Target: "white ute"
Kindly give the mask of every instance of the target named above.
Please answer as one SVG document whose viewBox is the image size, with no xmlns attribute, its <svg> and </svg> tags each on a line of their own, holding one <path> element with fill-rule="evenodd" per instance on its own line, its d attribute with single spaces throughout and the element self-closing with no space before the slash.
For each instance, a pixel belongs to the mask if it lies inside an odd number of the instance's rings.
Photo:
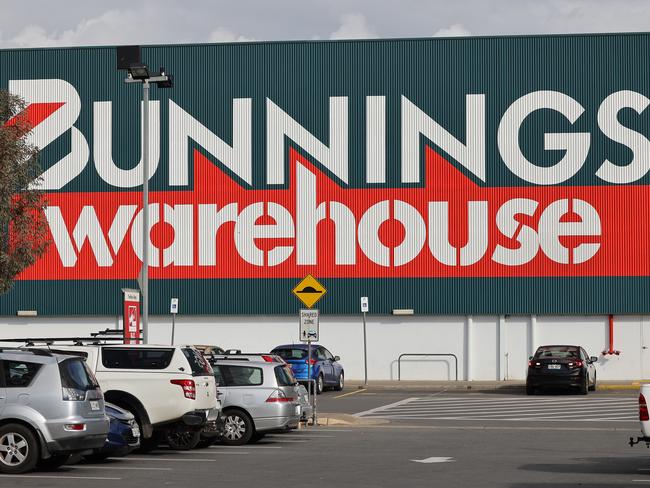
<svg viewBox="0 0 650 488">
<path fill-rule="evenodd" d="M 53 341 L 47 344 L 51 351 L 83 356 L 100 384 L 105 400 L 131 412 L 139 425 L 142 437 L 141 450 L 154 449 L 161 440 L 176 449 L 191 449 L 197 446 L 203 436 L 211 437 L 218 435 L 217 424 L 220 408 L 213 371 L 210 365 L 193 346 L 141 345 L 78 342 L 73 345 Z M 30 340 L 27 345 L 34 347 L 38 341 Z"/>
<path fill-rule="evenodd" d="M 641 432 L 641 436 L 635 439 L 631 437 L 629 442 L 630 446 L 634 445 L 641 442 L 645 442 L 646 446 L 650 448 L 650 416 L 647 401 L 650 400 L 650 384 L 641 384 L 639 395 L 639 417 Z"/>
</svg>

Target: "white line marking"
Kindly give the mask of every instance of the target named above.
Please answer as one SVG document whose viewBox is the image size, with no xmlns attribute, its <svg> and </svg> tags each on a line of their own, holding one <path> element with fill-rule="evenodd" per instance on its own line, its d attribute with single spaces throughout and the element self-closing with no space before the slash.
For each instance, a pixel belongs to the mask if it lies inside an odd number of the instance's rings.
<svg viewBox="0 0 650 488">
<path fill-rule="evenodd" d="M 267 446 L 253 445 L 251 446 L 211 446 L 208 448 L 213 449 L 247 449 L 245 450 L 252 449 L 282 449 L 282 447 L 280 446 Z"/>
<path fill-rule="evenodd" d="M 386 405 L 378 407 L 357 413 L 353 414 L 353 416 L 358 417 L 366 416 L 375 412 L 383 411 L 392 407 L 399 405 L 403 405 L 415 400 L 417 400 L 417 397 L 414 397 L 405 399 Z"/>
<path fill-rule="evenodd" d="M 266 438 L 271 438 L 275 441 L 277 439 L 285 438 L 290 439 L 309 439 L 330 438 L 334 438 L 337 436 L 329 435 L 299 435 L 277 434 L 273 434 L 271 435 L 267 435 Z"/>
<path fill-rule="evenodd" d="M 49 479 L 67 479 L 90 480 L 120 480 L 123 478 L 113 477 L 94 477 L 72 476 L 60 476 L 50 475 L 52 476 L 44 475 L 28 475 L 22 474 L 16 475 L 4 474 L 0 475 L 0 479 L 3 478 L 26 478 Z"/>
<path fill-rule="evenodd" d="M 124 458 L 108 458 L 113 460 L 128 461 L 142 461 L 171 462 L 216 462 L 216 459 L 201 458 L 191 459 L 180 459 L 167 457 L 165 458 L 160 458 L 155 456 L 138 458 L 128 456 Z"/>
<path fill-rule="evenodd" d="M 513 407 L 501 408 L 497 407 L 483 408 L 411 408 L 408 406 L 388 409 L 387 411 L 398 413 L 406 412 L 421 413 L 443 413 L 447 412 L 460 413 L 466 412 L 470 414 L 478 412 L 488 413 L 527 412 L 551 412 L 555 411 L 568 412 L 584 412 L 595 411 L 606 412 L 629 413 L 631 409 L 625 408 L 615 408 L 606 405 L 598 406 L 561 406 L 541 405 L 537 407 L 521 407 L 517 408 Z"/>
<path fill-rule="evenodd" d="M 166 455 L 194 455 L 199 454 L 195 451 L 175 451 L 171 452 L 167 451 L 153 451 L 149 453 L 155 456 Z M 214 454 L 227 455 L 245 455 L 250 453 L 241 451 L 234 451 L 230 452 L 224 451 L 205 451 L 201 450 L 200 454 L 210 455 Z"/>
<path fill-rule="evenodd" d="M 440 463 L 455 462 L 455 459 L 451 457 L 430 457 L 423 459 L 419 460 L 413 459 L 411 460 L 412 462 L 428 464 L 433 463 Z"/>
<path fill-rule="evenodd" d="M 565 419 L 550 417 L 536 417 L 523 419 L 519 418 L 505 418 L 463 417 L 425 417 L 403 416 L 385 416 L 381 417 L 377 416 L 375 418 L 383 418 L 393 420 L 444 420 L 467 421 L 492 421 L 496 422 L 527 421 L 540 421 L 551 422 L 555 421 L 560 422 L 625 422 L 629 423 L 634 422 L 638 422 L 638 420 L 624 420 L 602 419 L 598 418 L 594 419 Z"/>
<path fill-rule="evenodd" d="M 439 396 L 437 397 L 420 397 L 413 403 L 426 403 L 434 401 L 440 403 L 456 403 L 460 402 L 465 403 L 483 404 L 488 403 L 529 403 L 552 402 L 606 402 L 629 403 L 636 403 L 636 399 L 632 398 L 620 398 L 586 397 L 582 396 L 578 397 L 558 396 L 527 396 L 511 398 L 503 398 L 499 397 L 487 398 L 444 397 Z"/>
<path fill-rule="evenodd" d="M 143 470 L 166 471 L 171 471 L 173 468 L 148 467 L 117 467 L 112 465 L 108 465 L 102 466 L 101 465 L 95 466 L 89 466 L 71 465 L 64 467 L 76 470 L 79 469 L 95 469 L 118 470 Z"/>
<path fill-rule="evenodd" d="M 305 443 L 309 442 L 307 440 L 289 439 L 282 439 L 275 438 L 271 439 L 268 439 L 274 443 L 281 444 L 287 443 L 285 444 L 301 443 Z"/>
<path fill-rule="evenodd" d="M 485 406 L 489 407 L 494 405 L 513 406 L 523 406 L 551 404 L 564 405 L 582 404 L 599 405 L 616 405 L 625 406 L 638 404 L 637 400 L 631 401 L 609 400 L 565 400 L 549 399 L 527 400 L 519 400 L 515 401 L 509 400 L 457 400 L 451 401 L 441 398 L 425 402 L 421 401 L 413 401 L 412 405 L 418 407 L 437 406 L 452 407 L 456 405 L 477 407 L 477 408 Z"/>
<path fill-rule="evenodd" d="M 533 410 L 521 410 L 505 411 L 501 410 L 493 411 L 475 410 L 477 411 L 459 411 L 455 410 L 433 411 L 414 411 L 406 410 L 394 411 L 390 410 L 385 413 L 392 415 L 404 415 L 402 414 L 415 415 L 444 416 L 452 415 L 455 416 L 470 416 L 474 415 L 487 416 L 498 418 L 512 416 L 534 416 L 539 414 L 551 416 L 564 414 L 577 416 L 584 415 L 591 415 L 636 417 L 635 413 L 624 410 L 594 410 L 584 409 L 578 410 L 556 409 L 535 409 Z M 370 417 L 375 417 L 381 414 L 375 414 Z"/>
</svg>

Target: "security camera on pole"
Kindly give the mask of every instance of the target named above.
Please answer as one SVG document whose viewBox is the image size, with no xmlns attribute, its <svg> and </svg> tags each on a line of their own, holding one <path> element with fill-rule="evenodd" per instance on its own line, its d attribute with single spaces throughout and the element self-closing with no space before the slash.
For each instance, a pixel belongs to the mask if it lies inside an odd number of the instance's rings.
<svg viewBox="0 0 650 488">
<path fill-rule="evenodd" d="M 323 285 L 312 276 L 308 275 L 295 286 L 292 292 L 308 309 L 300 309 L 299 314 L 299 336 L 301 341 L 307 343 L 308 347 L 308 369 L 307 376 L 309 401 L 312 407 L 313 414 L 312 421 L 313 425 L 317 424 L 316 405 L 316 396 L 313 390 L 312 369 L 312 341 L 318 342 L 319 338 L 319 310 L 311 308 L 328 292 Z"/>
</svg>

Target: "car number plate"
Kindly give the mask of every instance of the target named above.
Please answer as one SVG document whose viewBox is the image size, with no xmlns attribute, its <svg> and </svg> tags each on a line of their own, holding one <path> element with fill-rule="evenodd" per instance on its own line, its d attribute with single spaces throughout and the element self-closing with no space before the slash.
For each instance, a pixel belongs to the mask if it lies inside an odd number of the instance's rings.
<svg viewBox="0 0 650 488">
<path fill-rule="evenodd" d="M 100 403 L 97 401 L 90 401 L 90 404 L 91 410 L 96 411 L 100 410 Z"/>
<path fill-rule="evenodd" d="M 556 370 L 561 369 L 561 365 L 559 364 L 549 364 L 548 367 L 548 369 L 554 369 Z"/>
</svg>

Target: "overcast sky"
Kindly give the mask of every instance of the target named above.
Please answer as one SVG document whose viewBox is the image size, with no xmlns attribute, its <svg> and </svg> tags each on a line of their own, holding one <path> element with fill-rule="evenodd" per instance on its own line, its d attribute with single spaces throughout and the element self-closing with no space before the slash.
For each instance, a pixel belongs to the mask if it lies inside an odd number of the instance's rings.
<svg viewBox="0 0 650 488">
<path fill-rule="evenodd" d="M 332 0 L 325 1 L 307 0 L 193 0 L 189 1 L 159 0 L 89 0 L 83 1 L 61 0 L 2 0 L 2 14 L 0 18 L 0 47 L 13 47 L 222 42 L 253 40 L 322 39 L 448 36 L 461 35 L 494 35 L 539 33 L 650 31 L 650 0 Z"/>
</svg>

